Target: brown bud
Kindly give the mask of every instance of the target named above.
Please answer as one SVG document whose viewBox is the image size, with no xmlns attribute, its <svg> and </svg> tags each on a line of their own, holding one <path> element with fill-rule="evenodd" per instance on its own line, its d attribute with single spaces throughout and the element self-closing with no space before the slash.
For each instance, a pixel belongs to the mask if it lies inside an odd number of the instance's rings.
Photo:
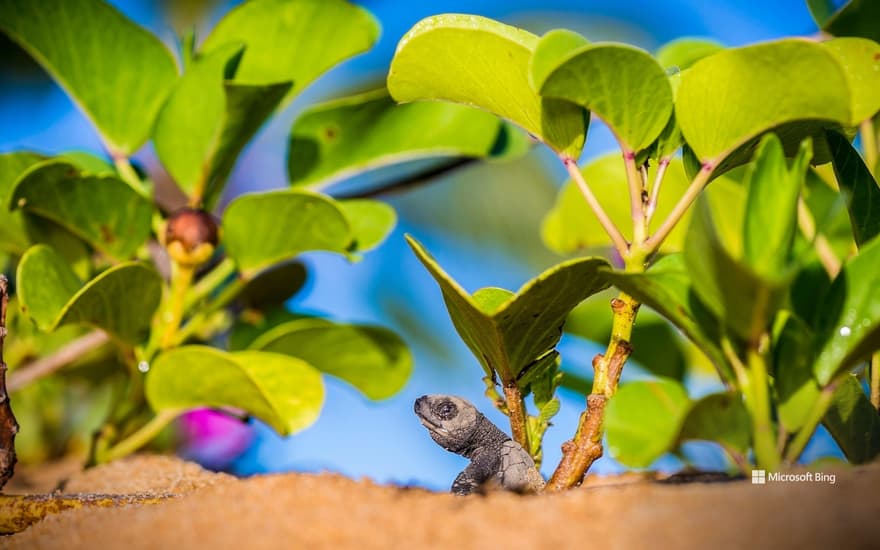
<svg viewBox="0 0 880 550">
<path fill-rule="evenodd" d="M 218 242 L 218 225 L 211 214 L 203 210 L 185 207 L 178 210 L 169 217 L 166 227 L 165 244 L 170 255 L 177 262 L 187 264 L 199 264 L 208 260 L 212 254 Z"/>
</svg>

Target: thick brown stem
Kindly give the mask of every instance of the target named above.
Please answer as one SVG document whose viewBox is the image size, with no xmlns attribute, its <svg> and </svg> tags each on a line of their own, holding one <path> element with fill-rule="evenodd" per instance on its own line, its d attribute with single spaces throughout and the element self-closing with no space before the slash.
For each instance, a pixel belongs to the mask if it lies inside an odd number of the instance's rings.
<svg viewBox="0 0 880 550">
<path fill-rule="evenodd" d="M 3 358 L 3 347 L 6 335 L 6 313 L 8 302 L 8 282 L 5 276 L 0 273 L 0 490 L 13 475 L 16 461 L 15 446 L 15 436 L 18 431 L 19 427 L 12 411 L 6 387 L 6 373 L 7 367 Z"/>
<path fill-rule="evenodd" d="M 595 356 L 593 363 L 595 373 L 592 392 L 587 398 L 587 408 L 581 415 L 574 439 L 562 445 L 563 457 L 544 490 L 557 491 L 573 487 L 581 483 L 588 469 L 603 454 L 602 443 L 604 409 L 608 399 L 615 393 L 622 369 L 632 352 L 630 341 L 632 328 L 640 304 L 625 293 L 621 293 L 618 298 L 612 299 L 612 308 L 614 316 L 611 339 L 605 354 Z"/>
<path fill-rule="evenodd" d="M 507 409 L 511 427 L 512 436 L 513 440 L 520 444 L 525 450 L 531 454 L 530 444 L 528 436 L 527 423 L 525 405 L 521 391 L 514 381 L 513 383 L 504 385 L 504 391 Z"/>
</svg>

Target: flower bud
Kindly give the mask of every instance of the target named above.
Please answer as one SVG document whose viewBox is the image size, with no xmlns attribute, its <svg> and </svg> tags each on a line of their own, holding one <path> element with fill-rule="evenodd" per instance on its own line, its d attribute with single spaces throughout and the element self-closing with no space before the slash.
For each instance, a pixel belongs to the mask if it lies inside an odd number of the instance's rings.
<svg viewBox="0 0 880 550">
<path fill-rule="evenodd" d="M 181 264 L 188 265 L 198 265 L 210 259 L 218 242 L 218 225 L 211 214 L 203 210 L 185 207 L 178 210 L 169 217 L 166 227 L 165 244 L 167 250 L 172 259 Z"/>
</svg>

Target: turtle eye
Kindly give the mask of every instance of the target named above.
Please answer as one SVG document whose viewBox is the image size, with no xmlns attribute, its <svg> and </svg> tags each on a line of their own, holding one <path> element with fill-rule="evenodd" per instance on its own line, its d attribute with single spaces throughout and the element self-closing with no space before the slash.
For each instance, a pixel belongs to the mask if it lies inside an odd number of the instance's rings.
<svg viewBox="0 0 880 550">
<path fill-rule="evenodd" d="M 453 418 L 457 415 L 458 410 L 456 405 L 450 401 L 444 401 L 435 406 L 435 414 L 442 420 L 449 420 Z"/>
</svg>

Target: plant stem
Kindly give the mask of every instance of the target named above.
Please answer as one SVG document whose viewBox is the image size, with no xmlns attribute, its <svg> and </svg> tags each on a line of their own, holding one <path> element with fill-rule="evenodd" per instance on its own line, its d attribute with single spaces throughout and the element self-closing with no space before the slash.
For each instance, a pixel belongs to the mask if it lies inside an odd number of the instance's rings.
<svg viewBox="0 0 880 550">
<path fill-rule="evenodd" d="M 824 417 L 832 403 L 834 394 L 837 388 L 838 381 L 834 381 L 827 386 L 821 389 L 819 396 L 810 411 L 805 421 L 790 443 L 784 455 L 784 465 L 793 465 L 799 458 L 807 444 L 814 434 L 818 425 Z"/>
<path fill-rule="evenodd" d="M 749 376 L 751 384 L 749 390 L 745 395 L 747 400 L 751 401 L 750 405 L 753 427 L 753 446 L 757 463 L 761 468 L 773 471 L 779 469 L 780 457 L 776 447 L 776 437 L 771 420 L 769 390 L 769 381 L 765 355 L 756 349 L 750 349 L 748 353 L 748 362 Z"/>
<path fill-rule="evenodd" d="M 195 274 L 195 266 L 172 261 L 170 287 L 163 297 L 152 326 L 150 338 L 143 356 L 148 363 L 161 350 L 167 349 L 173 345 L 184 314 L 187 294 Z"/>
<path fill-rule="evenodd" d="M 606 403 L 615 393 L 622 369 L 632 350 L 630 343 L 634 321 L 640 304 L 622 291 L 612 302 L 613 320 L 611 337 L 605 353 L 597 355 L 593 360 L 594 378 L 591 394 L 587 398 L 587 407 L 580 417 L 577 430 L 573 439 L 562 445 L 563 457 L 546 486 L 546 491 L 559 491 L 573 487 L 581 483 L 585 474 L 593 462 L 602 456 L 603 415 Z M 630 261 L 626 266 L 631 270 L 636 270 L 638 266 L 630 266 Z"/>
<path fill-rule="evenodd" d="M 662 183 L 671 160 L 669 157 L 664 157 L 659 160 L 658 166 L 651 189 L 651 195 L 647 206 L 645 215 L 646 219 L 646 224 L 649 224 L 653 217 L 658 203 Z"/>
<path fill-rule="evenodd" d="M 824 235 L 817 232 L 815 222 L 802 197 L 798 200 L 797 215 L 798 226 L 806 239 L 813 242 L 817 256 L 828 274 L 832 279 L 836 277 L 841 268 L 841 263 L 835 254 L 829 243 Z"/>
<path fill-rule="evenodd" d="M 630 151 L 624 150 L 623 155 L 630 195 L 631 214 L 633 229 L 633 242 L 638 243 L 642 243 L 645 241 L 647 232 L 643 193 L 644 193 L 644 181 L 635 162 L 635 154 Z"/>
<path fill-rule="evenodd" d="M 651 253 L 657 250 L 668 235 L 684 215 L 700 193 L 707 184 L 714 168 L 711 163 L 704 163 L 700 171 L 695 177 L 685 192 L 673 208 L 669 215 L 654 234 L 647 239 L 644 244 L 645 250 Z"/>
<path fill-rule="evenodd" d="M 108 342 L 110 338 L 103 330 L 94 330 L 68 343 L 50 355 L 37 359 L 18 368 L 10 373 L 8 384 L 8 391 L 14 392 L 60 369 L 86 354 Z"/>
<path fill-rule="evenodd" d="M 870 378 L 870 400 L 872 405 L 880 412 L 880 352 L 875 352 L 872 356 L 869 364 Z"/>
<path fill-rule="evenodd" d="M 619 230 L 602 207 L 589 187 L 575 161 L 569 157 L 561 157 L 571 178 L 572 178 L 605 231 L 609 235 L 616 250 L 621 257 L 626 257 L 630 246 Z"/>
<path fill-rule="evenodd" d="M 531 455 L 531 448 L 528 435 L 527 420 L 524 399 L 516 381 L 513 381 L 503 387 L 513 440 L 520 444 Z"/>
<path fill-rule="evenodd" d="M 228 284 L 219 295 L 195 315 L 182 327 L 177 331 L 172 345 L 179 345 L 202 328 L 210 319 L 213 314 L 230 304 L 241 292 L 245 287 L 247 281 L 239 276 Z"/>
<path fill-rule="evenodd" d="M 97 463 L 104 463 L 124 457 L 136 451 L 148 443 L 153 439 L 182 412 L 178 410 L 166 410 L 158 413 L 154 418 L 124 439 L 115 445 L 96 454 L 96 459 Z"/>
<path fill-rule="evenodd" d="M 878 145 L 876 135 L 874 128 L 873 120 L 870 117 L 860 124 L 860 135 L 865 161 L 870 172 L 876 177 L 875 170 L 877 165 L 878 155 Z"/>
<path fill-rule="evenodd" d="M 128 159 L 125 155 L 111 153 L 114 164 L 121 179 L 141 195 L 149 197 L 150 193 L 147 187 L 140 178 Z"/>
<path fill-rule="evenodd" d="M 187 312 L 191 310 L 194 305 L 204 300 L 212 294 L 235 273 L 236 269 L 234 261 L 230 258 L 226 257 L 192 286 L 191 290 L 187 294 L 184 304 L 184 311 Z"/>
</svg>

